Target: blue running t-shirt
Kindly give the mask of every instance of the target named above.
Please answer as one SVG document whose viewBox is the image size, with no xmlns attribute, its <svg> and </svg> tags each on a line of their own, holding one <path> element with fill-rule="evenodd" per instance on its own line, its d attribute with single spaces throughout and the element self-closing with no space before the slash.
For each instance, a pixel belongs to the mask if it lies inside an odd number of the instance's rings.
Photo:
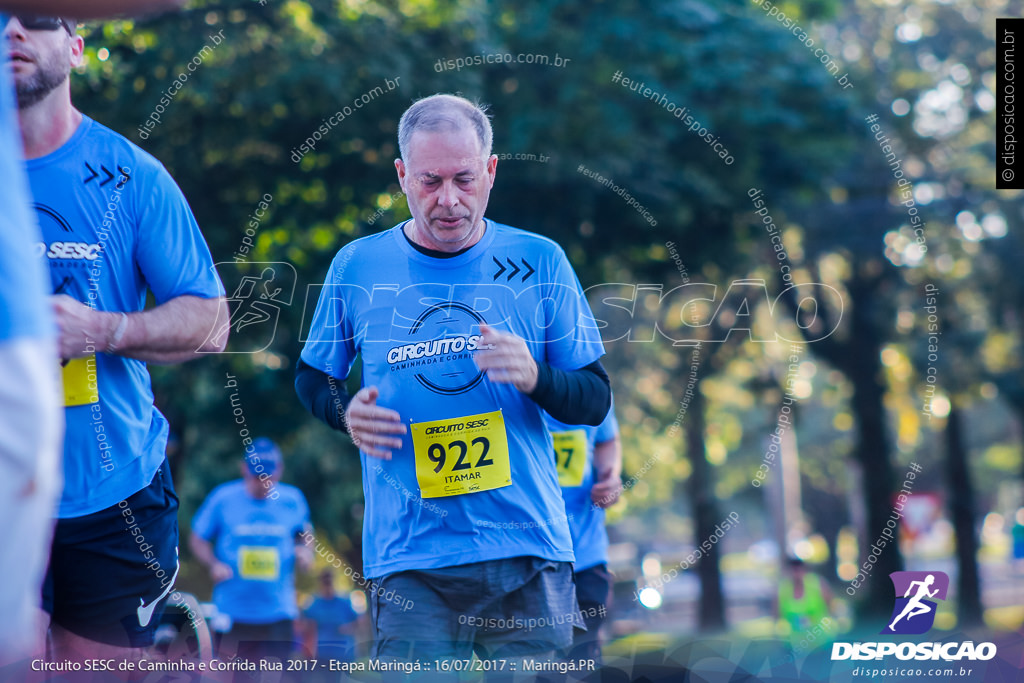
<svg viewBox="0 0 1024 683">
<path fill-rule="evenodd" d="M 280 494 L 275 498 L 255 499 L 247 493 L 243 480 L 235 480 L 215 488 L 199 508 L 192 521 L 192 531 L 205 540 L 213 543 L 216 557 L 232 569 L 233 577 L 214 585 L 213 600 L 219 611 L 229 614 L 234 621 L 250 624 L 263 624 L 298 617 L 294 583 L 296 537 L 311 530 L 308 505 L 300 490 L 288 484 L 276 483 L 273 489 Z"/>
<path fill-rule="evenodd" d="M 339 654 L 348 654 L 347 661 L 351 661 L 354 652 L 355 640 L 353 636 L 346 633 L 342 633 L 340 629 L 358 620 L 358 615 L 353 608 L 349 597 L 336 595 L 329 599 L 317 594 L 302 612 L 302 616 L 316 624 L 317 632 L 318 655 L 325 660 L 329 655 L 334 659 Z"/>
<path fill-rule="evenodd" d="M 0 291 L 0 342 L 16 339 L 49 337 L 53 335 L 53 325 L 49 302 L 47 298 L 45 271 L 40 262 L 32 257 L 34 245 L 39 241 L 38 228 L 31 211 L 31 201 L 23 167 L 16 99 L 9 69 L 5 65 L 0 70 L 0 208 L 0 271 L 5 285 Z M 0 12 L 0 29 L 6 28 L 7 16 Z M 0 46 L 6 56 L 6 40 L 0 36 Z"/>
<path fill-rule="evenodd" d="M 161 164 L 127 139 L 85 116 L 72 138 L 51 154 L 25 162 L 42 237 L 36 253 L 48 263 L 52 291 L 70 296 L 98 310 L 130 313 L 144 310 L 148 289 L 158 305 L 185 294 L 209 299 L 223 295 L 224 290 L 213 267 L 212 257 L 183 194 Z M 148 486 L 164 459 L 168 424 L 154 405 L 149 373 L 145 362 L 99 352 L 79 362 L 76 377 L 90 385 L 65 404 L 66 432 L 64 455 L 65 487 L 58 514 L 62 518 L 82 516 L 108 507 Z M 65 367 L 66 394 L 69 372 Z"/>
<path fill-rule="evenodd" d="M 555 561 L 573 561 L 572 544 L 551 453 L 551 441 L 537 404 L 510 384 L 491 382 L 472 361 L 483 324 L 524 339 L 533 357 L 563 370 L 576 370 L 604 355 L 598 329 L 578 281 L 561 248 L 550 239 L 488 220 L 480 242 L 453 258 L 435 258 L 415 250 L 402 233 L 403 225 L 354 241 L 339 251 L 326 277 L 301 360 L 337 379 L 345 379 L 358 354 L 362 356 L 362 385 L 379 387 L 378 405 L 397 411 L 410 429 L 389 462 L 362 454 L 364 499 L 364 573 L 371 578 L 403 570 L 437 568 L 519 556 L 532 556 Z"/>
<path fill-rule="evenodd" d="M 605 510 L 594 505 L 591 496 L 596 474 L 593 457 L 595 444 L 611 440 L 619 433 L 613 404 L 604 421 L 597 427 L 585 425 L 567 425 L 544 413 L 544 418 L 549 430 L 556 436 L 554 458 L 560 474 L 560 479 L 576 557 L 573 570 L 579 572 L 597 565 L 608 562 L 608 537 L 605 525 Z M 578 443 L 586 443 L 582 453 L 572 447 Z"/>
</svg>

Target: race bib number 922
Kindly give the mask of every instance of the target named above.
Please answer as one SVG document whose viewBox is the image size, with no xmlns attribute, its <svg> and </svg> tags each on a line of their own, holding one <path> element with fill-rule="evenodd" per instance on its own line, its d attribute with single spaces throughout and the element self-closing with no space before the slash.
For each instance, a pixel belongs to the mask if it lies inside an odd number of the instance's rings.
<svg viewBox="0 0 1024 683">
<path fill-rule="evenodd" d="M 417 479 L 423 498 L 446 497 L 489 490 L 511 485 L 511 477 L 507 437 L 502 414 L 500 410 L 477 415 L 411 424 Z"/>
</svg>

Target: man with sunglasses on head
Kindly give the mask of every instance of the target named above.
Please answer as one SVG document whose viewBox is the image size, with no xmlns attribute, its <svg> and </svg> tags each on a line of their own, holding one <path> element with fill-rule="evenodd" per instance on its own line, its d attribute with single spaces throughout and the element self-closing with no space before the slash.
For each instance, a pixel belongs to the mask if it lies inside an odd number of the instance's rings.
<svg viewBox="0 0 1024 683">
<path fill-rule="evenodd" d="M 70 101 L 69 71 L 81 63 L 83 42 L 75 33 L 75 20 L 63 17 L 17 14 L 3 17 L 8 69 L 14 80 L 23 147 L 38 227 L 35 252 L 48 266 L 65 411 L 64 483 L 43 594 L 57 660 L 135 657 L 131 650 L 151 645 L 163 602 L 177 577 L 177 503 L 164 454 L 169 425 L 154 405 L 146 362 L 179 363 L 221 349 L 204 342 L 219 318 L 227 315 L 223 289 L 212 267 L 212 258 L 184 197 L 160 163 L 124 138 L 77 111 Z M 109 11 L 141 9 L 138 3 L 106 4 Z M 158 305 L 144 311 L 149 291 Z"/>
</svg>

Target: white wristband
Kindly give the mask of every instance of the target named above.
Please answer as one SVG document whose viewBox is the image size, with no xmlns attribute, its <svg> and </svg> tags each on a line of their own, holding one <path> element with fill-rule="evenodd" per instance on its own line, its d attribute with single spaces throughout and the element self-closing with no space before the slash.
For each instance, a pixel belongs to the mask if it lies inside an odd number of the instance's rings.
<svg viewBox="0 0 1024 683">
<path fill-rule="evenodd" d="M 116 352 L 121 341 L 126 331 L 128 323 L 128 317 L 124 312 L 120 312 L 121 317 L 117 326 L 107 346 L 106 351 L 108 353 Z"/>
</svg>

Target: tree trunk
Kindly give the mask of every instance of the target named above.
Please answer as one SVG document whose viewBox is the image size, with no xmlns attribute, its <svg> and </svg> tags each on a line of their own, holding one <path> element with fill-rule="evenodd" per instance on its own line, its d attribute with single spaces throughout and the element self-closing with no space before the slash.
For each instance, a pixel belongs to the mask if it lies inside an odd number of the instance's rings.
<svg viewBox="0 0 1024 683">
<path fill-rule="evenodd" d="M 893 473 L 886 431 L 884 400 L 885 384 L 880 357 L 882 340 L 873 317 L 872 296 L 878 294 L 869 288 L 851 287 L 850 291 L 853 298 L 851 341 L 844 345 L 850 356 L 848 377 L 854 387 L 851 407 L 858 425 L 858 439 L 855 456 L 861 465 L 864 477 L 864 491 L 867 519 L 865 543 L 859 558 L 862 567 L 869 554 L 870 545 L 879 541 L 880 535 L 892 513 Z M 866 580 L 867 594 L 859 609 L 862 618 L 888 618 L 894 592 L 888 575 L 903 568 L 897 541 L 889 541 L 877 555 L 877 561 Z"/>
<path fill-rule="evenodd" d="M 701 631 L 716 631 L 725 629 L 725 607 L 720 574 L 720 546 L 712 542 L 708 551 L 700 546 L 714 535 L 716 525 L 722 520 L 716 516 L 716 501 L 710 468 L 705 455 L 705 403 L 698 380 L 690 403 L 686 431 L 686 450 L 693 470 L 689 479 L 693 509 L 695 532 L 694 543 L 703 553 L 697 565 L 697 572 L 701 587 L 698 611 L 698 626 Z"/>
<path fill-rule="evenodd" d="M 946 469 L 950 511 L 956 542 L 955 550 L 959 569 L 957 588 L 958 598 L 957 614 L 960 629 L 982 624 L 982 605 L 980 595 L 980 581 L 977 561 L 978 543 L 975 526 L 975 506 L 973 489 L 964 438 L 962 412 L 954 405 L 950 410 L 945 431 L 947 455 Z"/>
</svg>

